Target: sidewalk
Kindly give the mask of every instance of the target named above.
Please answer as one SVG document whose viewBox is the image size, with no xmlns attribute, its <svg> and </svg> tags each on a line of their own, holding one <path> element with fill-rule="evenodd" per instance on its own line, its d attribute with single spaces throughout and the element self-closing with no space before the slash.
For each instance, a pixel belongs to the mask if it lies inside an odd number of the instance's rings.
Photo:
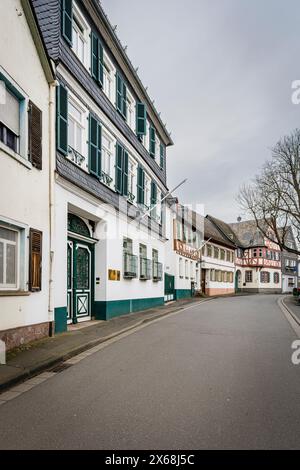
<svg viewBox="0 0 300 470">
<path fill-rule="evenodd" d="M 298 304 L 298 299 L 291 295 L 288 296 L 283 299 L 283 302 L 286 306 L 291 312 L 296 322 L 300 325 L 300 304 Z"/>
<path fill-rule="evenodd" d="M 7 365 L 0 365 L 0 393 L 11 386 L 23 381 L 72 357 L 84 351 L 138 326 L 180 310 L 189 305 L 206 302 L 211 298 L 204 299 L 197 297 L 192 299 L 185 299 L 174 302 L 167 305 L 115 318 L 107 322 L 102 322 L 80 329 L 75 329 L 66 333 L 32 343 L 19 350 L 14 350 L 8 353 L 7 361 Z"/>
</svg>

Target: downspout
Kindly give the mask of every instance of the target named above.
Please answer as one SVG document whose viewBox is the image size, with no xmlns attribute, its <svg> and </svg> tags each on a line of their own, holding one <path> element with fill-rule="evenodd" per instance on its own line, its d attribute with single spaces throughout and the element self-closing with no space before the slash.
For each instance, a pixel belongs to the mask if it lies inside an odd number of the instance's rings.
<svg viewBox="0 0 300 470">
<path fill-rule="evenodd" d="M 54 251 L 54 177 L 56 153 L 55 152 L 55 110 L 56 82 L 54 81 L 49 84 L 49 232 L 50 246 L 49 269 L 49 289 L 48 308 L 48 312 L 50 327 L 50 336 L 54 336 L 54 311 L 53 288 L 53 273 Z"/>
</svg>

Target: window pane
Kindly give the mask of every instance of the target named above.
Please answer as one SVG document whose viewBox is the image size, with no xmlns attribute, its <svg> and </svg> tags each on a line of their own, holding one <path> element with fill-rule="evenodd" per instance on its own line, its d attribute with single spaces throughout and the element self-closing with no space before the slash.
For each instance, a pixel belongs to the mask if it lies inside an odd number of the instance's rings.
<svg viewBox="0 0 300 470">
<path fill-rule="evenodd" d="M 69 102 L 69 112 L 77 121 L 81 122 L 82 118 L 82 114 L 80 110 L 73 105 L 72 102 Z"/>
<path fill-rule="evenodd" d="M 82 38 L 80 37 L 79 36 L 78 49 L 78 55 L 81 61 L 84 62 L 84 42 Z"/>
<path fill-rule="evenodd" d="M 11 93 L 6 88 L 5 98 L 5 102 L 0 107 L 0 121 L 14 133 L 14 134 L 19 135 L 20 122 L 20 103 L 18 99 Z"/>
<path fill-rule="evenodd" d="M 6 265 L 6 283 L 9 284 L 16 284 L 16 245 L 13 245 L 7 244 L 7 249 L 6 254 L 7 258 Z"/>
<path fill-rule="evenodd" d="M 81 129 L 78 125 L 77 127 L 76 132 L 76 150 L 80 153 L 82 153 L 82 127 Z"/>
<path fill-rule="evenodd" d="M 17 136 L 11 131 L 7 128 L 6 131 L 6 140 L 5 144 L 11 149 L 16 152 L 17 150 Z"/>
<path fill-rule="evenodd" d="M 15 231 L 7 229 L 3 227 L 0 227 L 0 240 L 1 238 L 8 241 L 12 241 L 16 242 L 17 240 L 17 234 Z"/>
<path fill-rule="evenodd" d="M 3 284 L 4 280 L 3 271 L 4 271 L 3 267 L 4 259 L 4 247 L 3 243 L 0 242 L 0 284 Z"/>
<path fill-rule="evenodd" d="M 69 145 L 74 148 L 75 147 L 74 136 L 74 123 L 70 118 L 69 120 L 68 133 L 68 137 Z"/>
</svg>

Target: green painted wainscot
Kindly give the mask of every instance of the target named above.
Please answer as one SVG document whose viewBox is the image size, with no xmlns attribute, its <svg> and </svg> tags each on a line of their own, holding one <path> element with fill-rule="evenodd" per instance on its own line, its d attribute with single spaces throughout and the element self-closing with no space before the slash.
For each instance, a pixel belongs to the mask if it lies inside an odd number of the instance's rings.
<svg viewBox="0 0 300 470">
<path fill-rule="evenodd" d="M 54 308 L 55 331 L 56 334 L 63 333 L 67 331 L 67 307 Z"/>
<path fill-rule="evenodd" d="M 176 289 L 175 292 L 175 296 L 176 300 L 187 298 L 191 298 L 192 297 L 192 293 L 191 289 Z"/>
<path fill-rule="evenodd" d="M 113 318 L 131 313 L 140 311 L 152 308 L 159 306 L 164 305 L 164 297 L 159 297 L 155 298 L 133 299 L 124 300 L 112 301 L 94 301 L 93 316 L 98 320 L 109 320 Z"/>
</svg>

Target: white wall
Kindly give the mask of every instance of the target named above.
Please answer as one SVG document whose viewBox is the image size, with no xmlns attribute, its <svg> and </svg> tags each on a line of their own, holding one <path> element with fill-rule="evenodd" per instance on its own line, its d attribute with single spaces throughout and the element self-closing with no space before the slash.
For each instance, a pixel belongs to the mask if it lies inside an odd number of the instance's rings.
<svg viewBox="0 0 300 470">
<path fill-rule="evenodd" d="M 202 255 L 201 260 L 201 268 L 206 270 L 206 289 L 212 289 L 233 290 L 235 286 L 235 266 L 234 262 L 226 261 L 226 252 L 225 254 L 225 260 L 218 259 L 204 255 Z M 226 282 L 210 281 L 210 271 L 212 269 L 225 272 L 229 272 L 233 273 L 233 282 Z M 224 250 L 229 251 L 234 254 L 234 250 L 230 250 L 230 249 L 214 243 L 208 243 L 213 247 L 218 247 L 219 249 L 226 249 Z M 219 255 L 220 257 L 220 251 Z"/>
<path fill-rule="evenodd" d="M 242 276 L 241 289 L 264 289 L 262 290 L 270 289 L 275 289 L 280 290 L 282 286 L 282 274 L 280 269 L 273 269 L 265 267 L 258 269 L 256 267 L 250 268 L 252 267 L 243 267 L 237 266 L 237 270 L 241 270 Z M 270 273 L 270 283 L 262 283 L 260 279 L 260 271 L 265 271 Z M 244 286 L 245 280 L 245 271 L 252 271 L 252 283 L 248 282 Z M 274 283 L 274 274 L 276 271 L 279 275 L 279 284 Z"/>
<path fill-rule="evenodd" d="M 293 289 L 297 287 L 297 276 L 286 275 L 282 275 L 282 289 L 283 293 L 289 293 L 293 292 Z M 289 279 L 292 278 L 294 282 L 294 284 L 293 286 L 289 286 Z"/>
<path fill-rule="evenodd" d="M 67 303 L 67 218 L 68 210 L 82 217 L 96 222 L 95 231 L 93 235 L 98 241 L 95 245 L 95 278 L 100 277 L 100 284 L 95 286 L 95 301 L 104 301 L 164 297 L 164 281 L 155 282 L 151 280 L 141 281 L 137 278 L 129 280 L 123 278 L 123 236 L 133 239 L 133 254 L 139 256 L 139 243 L 147 244 L 147 257 L 152 260 L 152 249 L 156 249 L 159 254 L 159 262 L 165 264 L 164 243 L 156 237 L 149 238 L 144 229 L 139 229 L 136 222 L 130 223 L 126 216 L 118 213 L 111 207 L 88 195 L 81 190 L 59 178 L 59 182 L 55 186 L 55 239 L 54 243 L 55 249 L 54 270 L 55 288 L 54 299 L 55 307 L 64 307 Z M 121 281 L 108 281 L 108 269 L 121 271 Z"/>
<path fill-rule="evenodd" d="M 24 266 L 25 286 L 27 291 L 28 273 L 28 236 L 29 227 L 43 231 L 42 291 L 24 296 L 18 296 L 2 297 L 0 291 L 0 330 L 45 322 L 52 320 L 52 316 L 48 314 L 49 257 L 49 195 L 48 191 L 49 181 L 48 161 L 49 157 L 49 112 L 48 108 L 49 94 L 49 89 L 24 13 L 19 17 L 17 11 L 22 12 L 20 0 L 0 0 L 0 11 L 1 24 L 0 33 L 0 61 L 1 71 L 12 78 L 12 82 L 20 89 L 27 99 L 31 99 L 43 114 L 43 170 L 41 171 L 35 169 L 22 158 L 15 155 L 15 158 L 0 147 L 0 173 L 1 177 L 0 192 L 0 220 L 7 220 L 14 224 L 23 226 L 26 233 Z M 25 142 L 27 147 L 27 129 L 24 129 Z"/>
</svg>

